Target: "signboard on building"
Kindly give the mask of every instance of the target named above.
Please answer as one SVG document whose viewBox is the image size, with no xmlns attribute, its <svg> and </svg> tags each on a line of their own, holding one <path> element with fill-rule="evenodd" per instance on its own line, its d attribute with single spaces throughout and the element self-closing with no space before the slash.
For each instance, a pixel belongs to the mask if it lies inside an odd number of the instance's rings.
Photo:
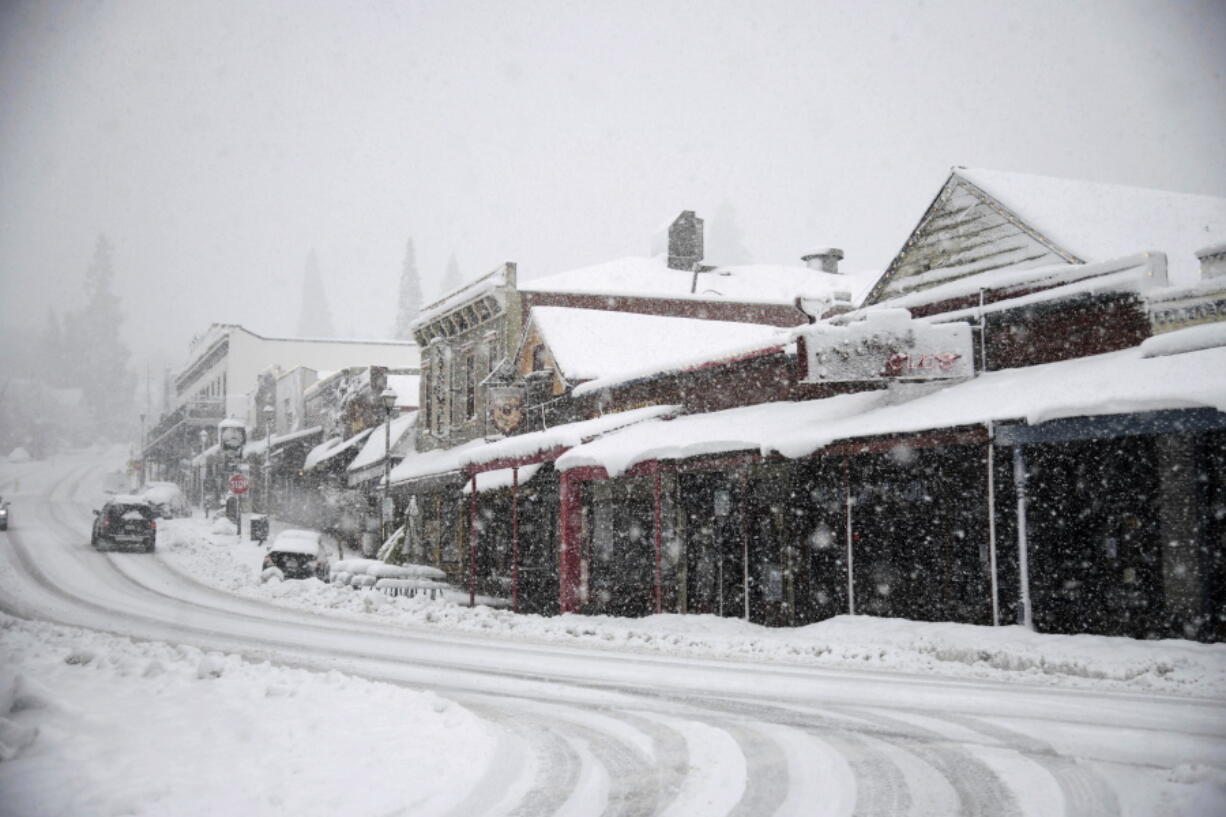
<svg viewBox="0 0 1226 817">
<path fill-rule="evenodd" d="M 912 319 L 906 310 L 878 310 L 866 312 L 865 319 L 841 325 L 816 324 L 800 333 L 807 369 L 802 382 L 813 384 L 900 380 L 954 380 L 972 377 L 974 373 L 971 325 L 963 323 L 933 324 Z"/>
<path fill-rule="evenodd" d="M 524 419 L 526 397 L 524 386 L 489 386 L 487 392 L 491 425 L 501 433 L 505 435 L 515 432 L 521 425 Z"/>
<path fill-rule="evenodd" d="M 1202 324 L 1226 321 L 1226 278 L 1222 278 L 1217 287 L 1201 285 L 1199 289 L 1189 289 L 1170 294 L 1158 292 L 1148 298 L 1148 310 L 1153 334 L 1159 334 Z"/>
<path fill-rule="evenodd" d="M 223 465 L 228 470 L 236 469 L 242 458 L 247 433 L 245 424 L 235 419 L 225 419 L 218 424 L 218 436 Z"/>
</svg>

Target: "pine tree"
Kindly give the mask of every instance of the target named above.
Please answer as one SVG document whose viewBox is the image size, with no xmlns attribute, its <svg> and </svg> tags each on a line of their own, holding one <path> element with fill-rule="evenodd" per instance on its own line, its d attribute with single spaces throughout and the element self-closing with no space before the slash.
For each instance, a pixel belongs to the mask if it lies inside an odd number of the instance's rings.
<svg viewBox="0 0 1226 817">
<path fill-rule="evenodd" d="M 445 296 L 460 287 L 462 282 L 459 266 L 454 251 L 450 256 L 446 270 L 441 285 L 441 296 Z"/>
<path fill-rule="evenodd" d="M 123 316 L 119 299 L 112 291 L 114 274 L 111 245 L 105 236 L 100 236 L 85 279 L 86 305 L 80 314 L 68 317 L 64 336 L 65 367 L 72 375 L 90 409 L 97 434 L 119 440 L 131 428 L 135 378 L 128 368 L 129 352 L 120 337 Z"/>
<path fill-rule="evenodd" d="M 47 323 L 40 338 L 36 364 L 38 368 L 37 376 L 43 382 L 56 387 L 61 387 L 71 385 L 69 373 L 65 369 L 64 333 L 58 316 L 53 308 L 49 308 Z"/>
<path fill-rule="evenodd" d="M 301 312 L 299 321 L 298 332 L 301 337 L 320 338 L 329 338 L 335 335 L 328 303 L 319 269 L 317 253 L 312 249 L 308 256 L 305 270 Z"/>
<path fill-rule="evenodd" d="M 398 339 L 411 339 L 409 325 L 420 312 L 422 304 L 422 293 L 417 269 L 414 243 L 410 237 L 407 243 L 401 274 L 398 307 L 393 336 Z"/>
</svg>

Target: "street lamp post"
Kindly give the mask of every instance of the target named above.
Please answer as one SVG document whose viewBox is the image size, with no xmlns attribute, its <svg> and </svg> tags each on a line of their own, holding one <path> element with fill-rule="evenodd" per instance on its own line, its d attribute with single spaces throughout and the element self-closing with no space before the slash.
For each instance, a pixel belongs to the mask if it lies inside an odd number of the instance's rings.
<svg viewBox="0 0 1226 817">
<path fill-rule="evenodd" d="M 386 541 L 388 536 L 387 525 L 388 510 L 390 493 L 390 461 L 391 457 L 390 444 L 390 428 L 392 415 L 398 395 L 392 388 L 386 388 L 379 397 L 385 412 L 385 446 L 382 506 L 380 510 L 380 524 L 381 537 L 380 544 Z"/>
<path fill-rule="evenodd" d="M 208 465 L 205 453 L 207 451 L 209 438 L 207 430 L 201 429 L 199 433 L 199 437 L 201 444 L 201 474 L 200 479 L 202 512 L 206 520 L 208 515 L 206 489 Z"/>
<path fill-rule="evenodd" d="M 145 425 L 145 413 L 141 412 L 139 416 L 140 418 L 140 457 L 141 469 L 139 477 L 139 489 L 143 489 L 146 482 L 146 465 L 145 458 L 146 454 L 145 450 L 146 446 Z"/>
<path fill-rule="evenodd" d="M 271 514 L 271 465 L 270 461 L 271 449 L 271 441 L 275 411 L 273 405 L 269 404 L 262 409 L 265 425 L 265 441 L 263 470 L 264 474 L 264 514 Z"/>
</svg>

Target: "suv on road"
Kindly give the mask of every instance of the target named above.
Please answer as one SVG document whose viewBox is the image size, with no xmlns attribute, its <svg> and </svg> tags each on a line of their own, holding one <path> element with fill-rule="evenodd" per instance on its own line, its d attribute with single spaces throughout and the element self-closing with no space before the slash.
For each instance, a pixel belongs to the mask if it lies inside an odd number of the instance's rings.
<svg viewBox="0 0 1226 817">
<path fill-rule="evenodd" d="M 91 539 L 91 546 L 100 551 L 105 544 L 114 547 L 138 547 L 146 552 L 153 552 L 155 548 L 156 532 L 156 513 L 152 504 L 141 496 L 117 495 L 106 502 L 101 510 L 96 510 Z"/>
</svg>

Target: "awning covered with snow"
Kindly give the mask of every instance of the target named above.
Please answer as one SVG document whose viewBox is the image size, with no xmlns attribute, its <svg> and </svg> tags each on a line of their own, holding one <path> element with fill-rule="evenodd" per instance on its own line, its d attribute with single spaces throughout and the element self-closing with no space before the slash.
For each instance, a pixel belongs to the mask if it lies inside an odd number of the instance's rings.
<svg viewBox="0 0 1226 817">
<path fill-rule="evenodd" d="M 603 467 L 611 477 L 621 474 L 638 464 L 653 460 L 679 460 L 704 455 L 744 451 L 795 458 L 805 456 L 836 443 L 873 437 L 925 432 L 996 422 L 1019 422 L 1032 426 L 1067 418 L 1189 409 L 1226 410 L 1226 344 L 1204 349 L 1207 332 L 1188 337 L 1188 344 L 1179 343 L 1179 332 L 1118 352 L 1035 366 L 984 373 L 974 379 L 943 387 L 927 384 L 905 384 L 891 389 L 844 395 L 814 401 L 770 403 L 666 420 L 654 417 L 574 447 L 557 458 L 556 467 L 562 471 L 585 466 Z"/>
<path fill-rule="evenodd" d="M 417 453 L 402 462 L 391 471 L 391 484 L 397 485 L 449 474 L 459 474 L 475 467 L 481 470 L 493 470 L 555 459 L 561 452 L 614 430 L 675 413 L 679 408 L 670 405 L 646 407 L 562 425 L 550 429 L 504 438 L 493 442 L 474 440 L 454 448 Z"/>
<path fill-rule="evenodd" d="M 522 487 L 533 478 L 544 463 L 536 463 L 512 468 L 506 468 L 485 472 L 480 474 L 477 481 L 477 488 L 479 493 L 510 488 L 516 483 Z M 469 480 L 461 490 L 464 495 L 471 494 L 473 481 Z M 517 480 L 515 473 L 516 469 L 518 473 Z"/>
<path fill-rule="evenodd" d="M 373 429 L 367 429 L 344 440 L 333 438 L 325 441 L 311 450 L 308 454 L 303 466 L 303 470 L 312 470 L 333 459 L 344 452 L 352 451 L 372 433 Z"/>
<path fill-rule="evenodd" d="M 414 411 L 405 413 L 391 420 L 390 427 L 385 423 L 374 428 L 357 455 L 347 468 L 349 486 L 354 486 L 382 476 L 387 452 L 387 439 L 390 434 L 391 452 L 393 461 L 397 461 L 411 451 L 412 433 L 418 413 Z"/>
</svg>

